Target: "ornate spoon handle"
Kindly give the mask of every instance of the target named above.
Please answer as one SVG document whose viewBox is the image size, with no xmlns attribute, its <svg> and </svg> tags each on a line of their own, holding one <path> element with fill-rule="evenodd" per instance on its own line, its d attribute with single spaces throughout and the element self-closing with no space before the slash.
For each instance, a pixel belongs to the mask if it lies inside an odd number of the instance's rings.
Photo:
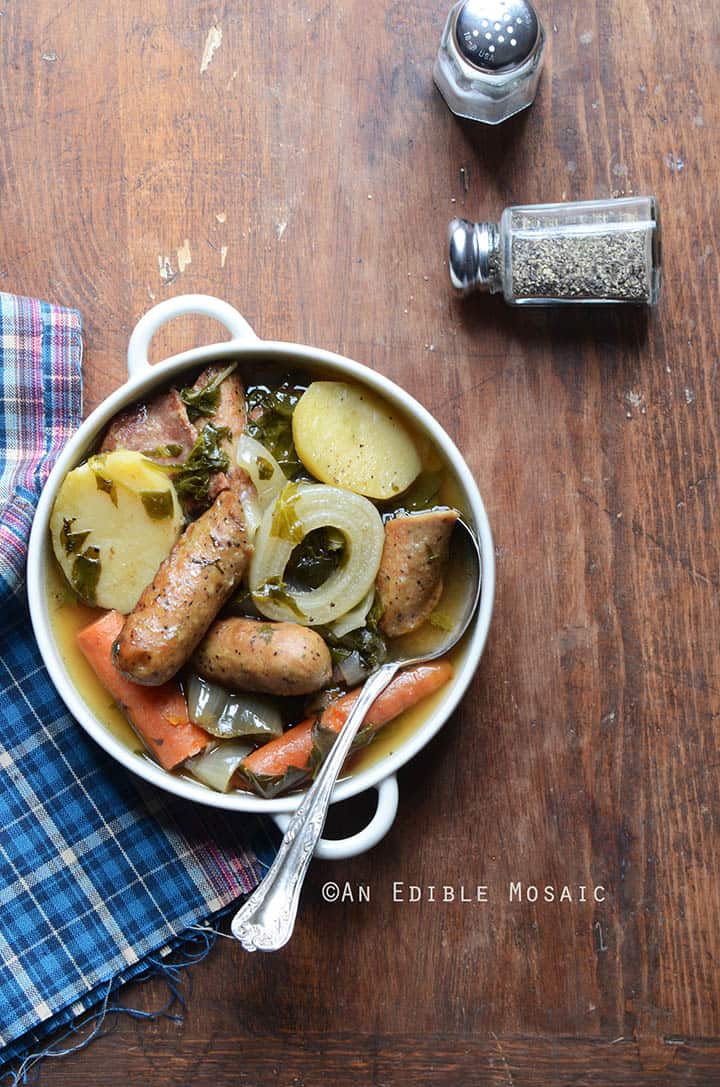
<svg viewBox="0 0 720 1087">
<path fill-rule="evenodd" d="M 324 825 L 333 789 L 359 727 L 371 705 L 392 679 L 400 665 L 395 662 L 388 662 L 368 678 L 345 724 L 342 728 L 316 778 L 288 826 L 274 861 L 260 885 L 234 917 L 231 928 L 233 934 L 246 950 L 274 951 L 285 945 L 292 935 L 304 878 Z"/>
</svg>

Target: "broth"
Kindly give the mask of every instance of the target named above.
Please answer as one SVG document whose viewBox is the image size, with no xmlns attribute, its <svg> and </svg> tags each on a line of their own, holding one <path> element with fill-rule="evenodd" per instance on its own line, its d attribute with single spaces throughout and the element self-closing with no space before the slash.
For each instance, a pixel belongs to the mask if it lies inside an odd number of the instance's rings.
<svg viewBox="0 0 720 1087">
<path fill-rule="evenodd" d="M 145 755 L 145 747 L 115 702 L 102 686 L 77 646 L 76 633 L 102 614 L 101 610 L 93 608 L 69 598 L 70 594 L 65 578 L 48 543 L 47 574 L 47 588 L 50 620 L 59 652 L 70 679 L 97 718 L 102 721 L 115 738 L 138 755 Z"/>
</svg>

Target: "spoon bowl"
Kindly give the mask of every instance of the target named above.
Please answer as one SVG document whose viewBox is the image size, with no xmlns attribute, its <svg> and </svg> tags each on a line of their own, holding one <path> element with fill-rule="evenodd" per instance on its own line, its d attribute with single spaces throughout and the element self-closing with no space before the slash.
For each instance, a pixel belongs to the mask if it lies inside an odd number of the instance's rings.
<svg viewBox="0 0 720 1087">
<path fill-rule="evenodd" d="M 393 660 L 401 668 L 438 659 L 452 650 L 466 632 L 476 612 L 480 599 L 482 583 L 482 563 L 480 545 L 474 532 L 462 517 L 458 517 L 453 530 L 451 549 L 453 569 L 452 576 L 447 576 L 442 598 L 433 613 L 433 620 L 417 630 L 392 640 Z"/>
</svg>

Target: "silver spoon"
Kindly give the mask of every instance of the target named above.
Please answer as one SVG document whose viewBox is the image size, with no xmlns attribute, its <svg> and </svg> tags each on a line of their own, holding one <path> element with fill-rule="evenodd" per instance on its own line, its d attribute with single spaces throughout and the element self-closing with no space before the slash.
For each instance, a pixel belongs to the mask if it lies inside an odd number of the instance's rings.
<svg viewBox="0 0 720 1087">
<path fill-rule="evenodd" d="M 475 534 L 460 517 L 453 535 L 462 539 L 461 553 L 453 543 L 453 566 L 463 562 L 467 570 L 462 583 L 473 587 L 462 602 L 462 615 L 451 633 L 437 631 L 437 644 L 419 646 L 413 635 L 394 641 L 395 659 L 382 664 L 365 682 L 360 695 L 315 779 L 288 825 L 274 861 L 260 884 L 232 920 L 231 931 L 246 950 L 277 951 L 288 942 L 293 932 L 304 878 L 323 829 L 334 786 L 352 745 L 353 740 L 370 707 L 400 669 L 432 661 L 446 654 L 456 645 L 467 629 L 475 613 L 480 597 L 482 574 L 480 548 Z"/>
</svg>

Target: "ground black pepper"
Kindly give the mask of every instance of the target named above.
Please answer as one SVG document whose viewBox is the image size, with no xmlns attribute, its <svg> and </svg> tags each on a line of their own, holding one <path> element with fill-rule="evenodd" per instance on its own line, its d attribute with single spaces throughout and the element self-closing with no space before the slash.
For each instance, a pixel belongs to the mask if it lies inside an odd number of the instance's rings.
<svg viewBox="0 0 720 1087">
<path fill-rule="evenodd" d="M 560 235 L 549 237 L 513 237 L 511 247 L 511 276 L 513 293 L 517 298 L 603 299 L 641 302 L 647 299 L 649 291 L 647 268 L 647 236 L 645 230 L 619 233 Z"/>
</svg>

